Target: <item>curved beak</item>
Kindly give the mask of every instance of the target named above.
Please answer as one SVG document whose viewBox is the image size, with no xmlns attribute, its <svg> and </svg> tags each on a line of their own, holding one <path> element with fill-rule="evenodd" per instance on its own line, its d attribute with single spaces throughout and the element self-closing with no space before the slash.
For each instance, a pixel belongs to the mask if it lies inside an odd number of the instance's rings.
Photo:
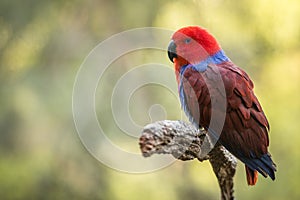
<svg viewBox="0 0 300 200">
<path fill-rule="evenodd" d="M 172 60 L 175 58 L 177 58 L 176 49 L 176 45 L 173 40 L 171 40 L 168 46 L 168 56 L 171 62 L 175 62 Z"/>
</svg>

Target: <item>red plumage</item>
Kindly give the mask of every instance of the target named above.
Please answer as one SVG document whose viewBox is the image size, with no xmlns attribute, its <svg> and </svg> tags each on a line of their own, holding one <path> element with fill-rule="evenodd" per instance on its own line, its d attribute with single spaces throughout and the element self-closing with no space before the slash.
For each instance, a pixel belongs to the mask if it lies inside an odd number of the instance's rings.
<svg viewBox="0 0 300 200">
<path fill-rule="evenodd" d="M 201 127 L 208 129 L 211 120 L 212 110 L 212 97 L 217 102 L 219 97 L 222 98 L 222 92 L 214 82 L 216 78 L 216 71 L 220 74 L 224 85 L 226 96 L 226 110 L 218 109 L 218 102 L 216 110 L 217 115 L 225 115 L 225 122 L 219 140 L 220 143 L 245 164 L 246 168 L 247 181 L 249 185 L 255 185 L 257 178 L 257 170 L 265 177 L 269 175 L 274 181 L 276 168 L 268 152 L 269 140 L 268 136 L 269 124 L 260 104 L 253 91 L 253 83 L 247 74 L 241 69 L 234 64 L 224 55 L 219 62 L 219 57 L 215 58 L 213 56 L 221 50 L 220 46 L 211 34 L 204 29 L 199 27 L 186 27 L 176 32 L 172 38 L 176 48 L 176 52 L 174 52 L 174 57 L 170 58 L 174 63 L 179 87 L 182 87 L 183 93 L 181 97 L 188 116 Z M 205 71 L 200 71 L 195 67 L 199 63 L 204 66 Z M 186 41 L 190 37 L 193 41 Z"/>
</svg>

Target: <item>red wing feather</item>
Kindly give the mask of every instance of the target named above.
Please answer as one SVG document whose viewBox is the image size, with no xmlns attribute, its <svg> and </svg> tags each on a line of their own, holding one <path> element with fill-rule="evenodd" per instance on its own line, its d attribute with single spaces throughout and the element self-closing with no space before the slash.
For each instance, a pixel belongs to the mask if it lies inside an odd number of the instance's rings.
<svg viewBox="0 0 300 200">
<path fill-rule="evenodd" d="M 254 185 L 257 180 L 257 171 L 264 176 L 269 175 L 274 181 L 275 175 L 276 167 L 268 153 L 267 148 L 269 144 L 268 134 L 269 124 L 260 104 L 253 91 L 253 83 L 245 72 L 230 62 L 226 62 L 218 65 L 219 72 L 223 80 L 226 94 L 227 104 L 226 111 L 219 109 L 218 104 L 214 104 L 218 108 L 214 108 L 219 115 L 225 114 L 225 121 L 219 141 L 228 150 L 239 159 L 246 164 L 247 179 L 249 185 Z M 213 84 L 216 73 L 213 67 L 208 66 L 207 71 L 200 73 L 191 67 L 186 69 L 183 74 L 181 85 L 183 89 L 183 94 L 179 97 L 184 98 L 183 105 L 187 114 L 192 121 L 197 123 L 201 127 L 208 129 L 210 124 L 212 108 L 211 109 L 212 102 L 222 102 L 215 97 L 222 97 L 220 89 L 215 86 L 219 84 Z"/>
<path fill-rule="evenodd" d="M 268 139 L 268 122 L 255 95 L 253 91 L 253 83 L 245 72 L 239 68 L 233 65 L 229 64 L 224 64 L 220 66 L 222 77 L 226 76 L 228 78 L 224 80 L 225 87 L 231 84 L 230 81 L 235 83 L 233 91 L 233 95 L 227 96 L 228 104 L 228 115 L 230 115 L 230 120 L 234 127 L 228 127 L 226 122 L 222 134 L 236 134 L 240 134 L 240 140 L 238 143 L 242 146 L 234 145 L 235 141 L 229 141 L 225 136 L 224 140 L 221 135 L 221 142 L 231 145 L 236 154 L 242 152 L 248 156 L 253 152 L 256 156 L 260 156 L 267 153 Z M 237 131 L 235 133 L 231 132 L 233 128 Z"/>
<path fill-rule="evenodd" d="M 267 153 L 268 139 L 268 133 L 267 128 L 269 127 L 268 122 L 264 114 L 258 101 L 253 92 L 253 83 L 245 72 L 231 63 L 218 64 L 218 68 L 223 80 L 227 98 L 227 105 L 226 118 L 222 133 L 220 138 L 220 142 L 236 155 L 240 153 L 248 157 L 252 151 L 257 156 Z M 200 73 L 191 68 L 187 68 L 183 75 L 183 82 L 182 80 L 185 96 L 185 101 L 189 114 L 201 127 L 208 128 L 209 126 L 211 115 L 211 102 L 210 93 L 212 89 L 209 90 L 205 80 L 210 79 L 210 81 L 215 73 L 210 67 L 205 73 Z"/>
</svg>

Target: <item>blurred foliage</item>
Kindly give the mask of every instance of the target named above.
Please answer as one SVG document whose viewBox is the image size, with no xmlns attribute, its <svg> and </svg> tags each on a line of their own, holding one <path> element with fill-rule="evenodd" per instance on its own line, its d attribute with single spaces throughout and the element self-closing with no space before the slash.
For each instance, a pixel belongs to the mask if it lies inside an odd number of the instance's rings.
<svg viewBox="0 0 300 200">
<path fill-rule="evenodd" d="M 256 92 L 270 121 L 271 127 L 271 139 L 270 150 L 278 166 L 277 180 L 273 182 L 268 179 L 260 178 L 256 187 L 246 186 L 244 167 L 240 163 L 235 184 L 237 199 L 300 199 L 300 193 L 300 160 L 299 150 L 300 142 L 299 128 L 300 110 L 300 22 L 300 1 L 258 0 L 235 1 L 217 0 L 167 0 L 163 1 L 153 0 L 138 1 L 112 0 L 89 1 L 35 0 L 20 1 L 0 0 L 0 7 L 0 141 L 0 199 L 146 199 L 216 199 L 220 195 L 217 182 L 208 163 L 188 162 L 177 162 L 171 166 L 156 172 L 138 175 L 122 173 L 108 168 L 98 162 L 85 150 L 76 133 L 72 117 L 72 89 L 77 71 L 84 58 L 95 45 L 113 34 L 129 29 L 139 27 L 155 26 L 174 30 L 183 26 L 194 24 L 206 27 L 217 37 L 223 48 L 233 61 L 248 72 L 256 84 Z M 154 102 L 164 105 L 169 119 L 181 119 L 178 101 L 173 95 L 156 87 L 152 86 L 136 93 L 130 106 L 133 117 L 141 126 L 150 122 L 147 111 Z M 102 82 L 106 87 L 97 93 L 98 100 L 103 96 L 103 103 L 97 105 L 97 112 L 107 116 L 101 123 L 107 131 L 112 133 L 117 137 L 123 134 L 114 123 L 109 106 L 113 85 L 132 66 L 131 59 L 127 58 L 123 62 L 128 64 L 117 73 L 107 72 Z M 138 146 L 136 140 L 129 142 L 125 139 L 117 142 Z M 171 66 L 164 54 L 158 60 Z M 155 54 L 149 54 L 145 61 L 154 60 Z"/>
</svg>

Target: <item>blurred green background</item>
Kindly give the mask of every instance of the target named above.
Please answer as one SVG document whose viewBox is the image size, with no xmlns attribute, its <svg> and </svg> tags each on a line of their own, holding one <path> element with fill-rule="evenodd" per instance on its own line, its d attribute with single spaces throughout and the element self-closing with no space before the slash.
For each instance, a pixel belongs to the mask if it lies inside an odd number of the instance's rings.
<svg viewBox="0 0 300 200">
<path fill-rule="evenodd" d="M 235 194 L 238 199 L 300 199 L 300 155 L 299 151 L 300 141 L 299 127 L 300 115 L 300 0 L 253 0 L 239 1 L 217 0 L 164 0 L 127 1 L 123 0 L 78 1 L 48 0 L 41 1 L 33 0 L 22 1 L 0 0 L 0 7 L 0 185 L 0 199 L 75 199 L 132 200 L 143 199 L 148 200 L 159 199 L 166 200 L 219 199 L 219 190 L 217 181 L 208 162 L 200 163 L 196 161 L 184 162 L 177 162 L 166 168 L 147 174 L 138 174 L 122 173 L 105 166 L 92 157 L 83 146 L 77 134 L 72 117 L 72 91 L 76 73 L 84 59 L 97 44 L 112 35 L 131 28 L 153 26 L 175 30 L 183 26 L 194 24 L 203 26 L 216 36 L 229 57 L 238 65 L 245 69 L 256 83 L 255 91 L 263 106 L 271 125 L 270 140 L 270 150 L 278 167 L 277 178 L 275 182 L 261 177 L 255 187 L 247 187 L 245 177 L 244 167 L 240 162 L 235 180 Z M 154 103 L 167 104 L 168 119 L 180 119 L 180 109 L 178 100 L 166 92 L 165 97 L 156 87 L 150 87 L 136 94 L 136 102 L 132 102 L 131 107 L 133 118 L 140 119 L 139 124 L 144 125 L 151 121 L 139 118 L 149 109 L 149 102 Z M 98 112 L 108 115 L 102 122 L 105 126 L 106 130 L 117 137 L 123 134 L 115 125 L 109 109 L 110 103 L 97 104 Z M 117 74 L 109 74 L 103 81 L 107 86 L 103 102 L 109 102 L 114 81 L 129 69 L 127 68 Z M 161 61 L 171 66 L 165 55 L 161 55 Z M 138 150 L 138 140 L 128 143 Z M 143 100 L 148 103 L 139 103 Z"/>
</svg>

